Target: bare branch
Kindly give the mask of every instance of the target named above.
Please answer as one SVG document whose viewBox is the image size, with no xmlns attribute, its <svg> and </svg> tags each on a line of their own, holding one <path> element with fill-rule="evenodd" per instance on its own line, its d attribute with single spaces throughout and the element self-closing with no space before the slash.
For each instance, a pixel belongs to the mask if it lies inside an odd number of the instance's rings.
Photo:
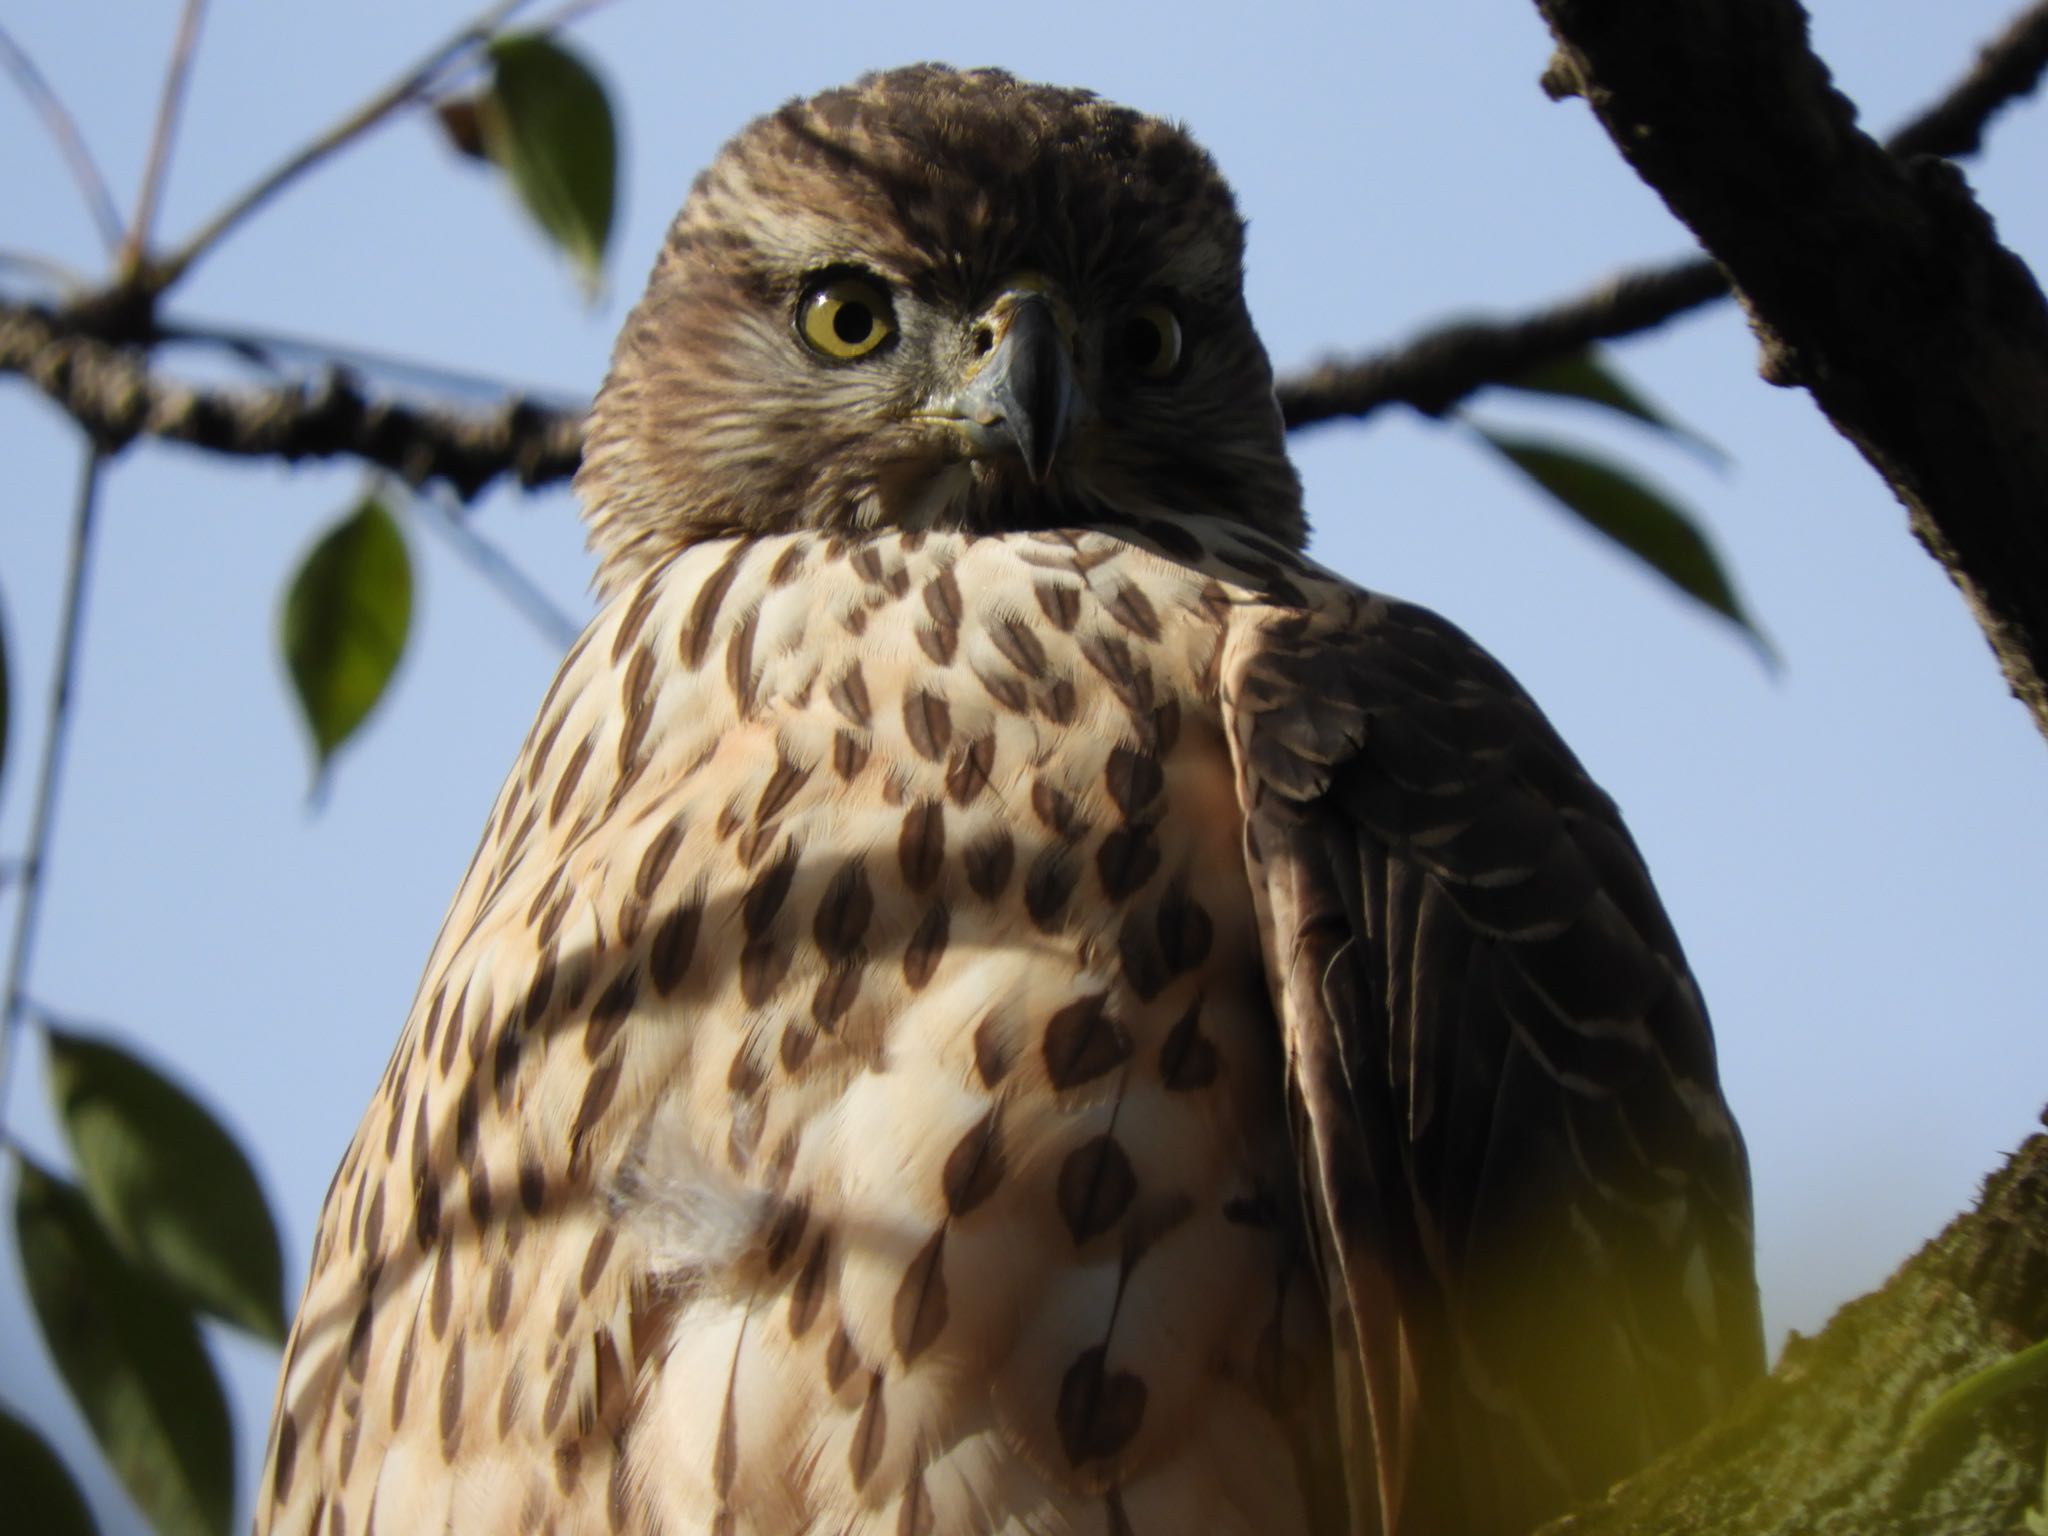
<svg viewBox="0 0 2048 1536">
<path fill-rule="evenodd" d="M 195 386 L 151 371 L 141 350 L 108 342 L 41 305 L 0 302 L 0 371 L 24 375 L 110 452 L 141 436 L 181 442 L 226 455 L 285 459 L 350 458 L 383 468 L 416 485 L 440 479 L 466 500 L 503 474 L 530 488 L 572 476 L 580 454 L 582 416 L 512 396 L 486 412 L 371 398 L 344 370 L 332 370 L 319 384 L 243 390 Z"/>
<path fill-rule="evenodd" d="M 298 369 L 328 370 L 336 367 L 380 379 L 403 379 L 408 386 L 472 399 L 519 392 L 515 383 L 497 376 L 308 334 L 203 321 L 163 320 L 154 325 L 154 340 L 221 351 L 251 366 L 282 374 Z"/>
<path fill-rule="evenodd" d="M 1957 159 L 1979 151 L 1987 124 L 2006 105 L 2032 94 L 2048 64 L 2048 4 L 2036 4 L 2019 14 L 2002 34 L 1981 49 L 1975 67 L 1941 100 L 1893 132 L 1885 146 L 1900 159 L 1925 153 Z"/>
<path fill-rule="evenodd" d="M 1621 274 L 1574 298 L 1528 317 L 1447 324 L 1389 351 L 1354 360 L 1333 359 L 1279 381 L 1282 410 L 1290 427 L 1367 414 L 1388 403 L 1404 403 L 1439 416 L 1484 385 L 1505 382 L 1600 342 L 1643 331 L 1729 293 L 1726 277 L 1711 260 L 1698 259 Z M 1974 68 L 1937 103 L 1899 129 L 1886 145 L 1898 157 L 1926 154 L 1959 157 L 1979 150 L 1985 128 L 2003 107 L 2034 92 L 2048 63 L 2048 2 L 2031 6 L 1981 52 Z"/>
<path fill-rule="evenodd" d="M 338 364 L 322 386 L 237 391 L 196 388 L 149 370 L 141 354 L 106 345 L 105 334 L 124 336 L 122 312 L 87 323 L 84 310 L 57 311 L 0 302 L 0 371 L 22 372 L 102 440 L 117 444 L 148 434 L 241 456 L 359 457 L 417 483 L 441 479 L 465 499 L 505 472 L 533 487 L 574 474 L 581 415 L 513 395 L 493 410 L 407 404 L 370 398 L 352 379 L 347 349 L 331 350 Z M 1395 348 L 1354 361 L 1332 360 L 1278 381 L 1282 410 L 1290 429 L 1367 414 L 1391 402 L 1442 415 L 1486 384 L 1508 381 L 1596 342 L 1637 333 L 1727 293 L 1726 279 L 1712 262 L 1701 259 L 1625 272 L 1550 308 L 1508 319 L 1457 322 L 1437 327 Z M 1984 51 L 1970 75 L 1893 139 L 1901 150 L 1965 152 L 1978 146 L 1983 126 L 2003 105 L 2033 91 L 2048 59 L 2048 0 L 2030 9 Z M 320 351 L 321 342 L 237 333 L 227 329 L 156 326 L 151 320 L 138 340 L 177 339 L 259 351 L 273 345 L 304 353 Z M 460 37 L 405 78 L 445 64 L 462 46 Z M 576 0 L 549 27 L 586 7 Z M 310 165 L 304 151 L 290 165 Z"/>
<path fill-rule="evenodd" d="M 499 0 L 435 47 L 414 66 L 257 181 L 212 218 L 171 254 L 147 266 L 146 281 L 151 293 L 160 293 L 176 283 L 190 266 L 292 182 L 405 107 L 423 99 L 453 60 L 484 41 L 528 0 Z"/>
<path fill-rule="evenodd" d="M 443 535 L 457 555 L 491 585 L 534 630 L 555 647 L 566 650 L 583 630 L 583 622 L 556 605 L 550 596 L 463 515 L 454 495 L 443 488 L 439 495 L 431 491 L 413 503 L 426 512 L 428 525 Z"/>
<path fill-rule="evenodd" d="M 0 247 L 0 270 L 11 270 L 32 275 L 64 295 L 76 295 L 89 289 L 90 283 L 86 275 L 54 259 L 39 253 Z"/>
<path fill-rule="evenodd" d="M 4 1110 L 6 1077 L 28 1007 L 27 990 L 49 864 L 63 764 L 73 713 L 76 672 L 83 636 L 86 591 L 92 551 L 92 536 L 105 457 L 99 446 L 88 442 L 81 470 L 74 515 L 56 658 L 26 853 L 15 869 L 19 886 L 12 939 L 0 992 L 0 1110 Z"/>
<path fill-rule="evenodd" d="M 146 252 L 180 114 L 204 11 L 205 0 L 185 0 L 167 69 L 134 216 L 122 246 L 119 264 L 124 273 L 132 274 Z"/>
<path fill-rule="evenodd" d="M 50 88 L 37 67 L 4 27 L 0 27 L 0 56 L 26 98 L 41 117 L 57 145 L 99 231 L 109 256 L 117 250 L 122 237 L 121 218 L 105 179 L 92 156 L 75 119 Z"/>
<path fill-rule="evenodd" d="M 1481 387 L 1516 378 L 1551 360 L 1576 354 L 1593 343 L 1649 329 L 1679 313 L 1727 294 L 1727 282 L 1714 263 L 1702 259 L 1624 273 L 1552 308 L 1512 320 L 1454 322 L 1426 332 L 1391 351 L 1354 361 L 1332 360 L 1278 380 L 1277 391 L 1286 425 L 1292 429 L 1334 419 L 1363 417 L 1383 405 L 1403 402 L 1429 415 L 1442 415 Z"/>
<path fill-rule="evenodd" d="M 530 31 L 545 36 L 551 36 L 570 27 L 588 15 L 608 4 L 611 0 L 565 0 L 557 9 L 534 20 L 530 25 Z"/>
<path fill-rule="evenodd" d="M 2048 305 L 2027 266 L 2003 246 L 1954 165 L 1926 155 L 1903 161 L 1864 134 L 1807 43 L 1805 14 L 1793 0 L 1674 0 L 1650 13 L 1623 0 L 1537 0 L 1560 46 L 1549 78 L 1586 99 L 1624 157 L 1698 237 L 1737 285 L 1763 348 L 1763 375 L 1773 383 L 1803 386 L 1906 504 L 1914 531 L 1962 589 L 2016 693 L 2048 735 L 2048 525 L 2040 517 L 2040 488 L 2048 482 Z M 2048 3 L 2032 8 L 2016 35 L 2035 39 L 2048 25 Z"/>
</svg>

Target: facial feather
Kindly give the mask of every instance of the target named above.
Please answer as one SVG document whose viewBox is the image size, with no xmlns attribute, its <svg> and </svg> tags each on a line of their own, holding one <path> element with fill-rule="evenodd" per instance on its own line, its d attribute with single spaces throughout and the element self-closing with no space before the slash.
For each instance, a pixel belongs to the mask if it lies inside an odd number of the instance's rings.
<svg viewBox="0 0 2048 1536">
<path fill-rule="evenodd" d="M 1220 515 L 1251 523 L 1292 548 L 1304 541 L 1298 483 L 1285 455 L 1268 362 L 1243 305 L 1243 224 L 1212 161 L 1177 127 L 1079 92 L 1023 83 L 1001 73 L 915 65 L 787 106 L 742 130 L 699 179 L 659 255 L 647 293 L 627 323 L 592 418 L 579 485 L 608 594 L 690 542 L 727 533 L 944 526 L 983 531 L 1178 515 Z M 1027 276 L 1056 290 L 1073 315 L 1072 366 L 1087 411 L 1041 484 L 1015 459 L 977 455 L 921 412 L 973 374 L 976 320 L 1007 284 Z M 871 275 L 891 297 L 894 335 L 872 355 L 850 363 L 820 357 L 802 343 L 794 320 L 807 284 L 834 270 Z M 1167 381 L 1139 380 L 1118 362 L 1122 328 L 1145 302 L 1169 305 L 1188 338 L 1183 366 Z"/>
</svg>

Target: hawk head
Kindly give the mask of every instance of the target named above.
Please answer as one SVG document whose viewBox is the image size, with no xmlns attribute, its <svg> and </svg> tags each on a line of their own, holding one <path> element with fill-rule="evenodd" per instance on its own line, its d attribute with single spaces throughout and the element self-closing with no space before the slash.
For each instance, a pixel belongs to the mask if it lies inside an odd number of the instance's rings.
<svg viewBox="0 0 2048 1536">
<path fill-rule="evenodd" d="M 744 129 L 697 180 L 621 337 L 591 420 L 579 479 L 607 593 L 692 540 L 737 533 L 944 526 L 983 531 L 1206 513 L 1242 519 L 1293 548 L 1305 538 L 1298 482 L 1285 454 L 1270 366 L 1242 298 L 1243 221 L 1211 160 L 1180 128 L 1078 91 L 1026 84 L 1000 71 L 918 65 L 792 103 Z"/>
</svg>

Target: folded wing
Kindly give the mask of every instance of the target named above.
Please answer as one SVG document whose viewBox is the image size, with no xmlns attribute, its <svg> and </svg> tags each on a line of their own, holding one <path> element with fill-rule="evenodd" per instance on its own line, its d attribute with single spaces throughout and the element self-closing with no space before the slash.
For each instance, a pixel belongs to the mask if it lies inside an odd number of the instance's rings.
<svg viewBox="0 0 2048 1536">
<path fill-rule="evenodd" d="M 1511 678 L 1460 631 L 1425 611 L 1352 590 L 1318 607 L 1249 609 L 1224 658 L 1224 681 L 1272 993 L 1286 1043 L 1301 1181 L 1335 1320 L 1353 1529 L 1402 1536 L 1509 1536 L 1592 1495 L 1688 1434 L 1762 1368 L 1746 1154 L 1719 1088 L 1709 1021 L 1674 934 L 1618 813 Z"/>
</svg>

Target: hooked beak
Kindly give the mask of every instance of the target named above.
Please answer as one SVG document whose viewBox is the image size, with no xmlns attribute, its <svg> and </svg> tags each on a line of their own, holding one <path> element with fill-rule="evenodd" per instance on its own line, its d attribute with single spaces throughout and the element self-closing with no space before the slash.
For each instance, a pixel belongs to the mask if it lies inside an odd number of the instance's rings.
<svg viewBox="0 0 2048 1536">
<path fill-rule="evenodd" d="M 1072 349 L 1053 299 L 1035 287 L 1004 294 L 983 322 L 995 331 L 994 346 L 966 385 L 934 414 L 960 425 L 977 457 L 1012 450 L 1018 453 L 1033 484 L 1043 484 L 1072 423 L 1077 397 Z"/>
</svg>

